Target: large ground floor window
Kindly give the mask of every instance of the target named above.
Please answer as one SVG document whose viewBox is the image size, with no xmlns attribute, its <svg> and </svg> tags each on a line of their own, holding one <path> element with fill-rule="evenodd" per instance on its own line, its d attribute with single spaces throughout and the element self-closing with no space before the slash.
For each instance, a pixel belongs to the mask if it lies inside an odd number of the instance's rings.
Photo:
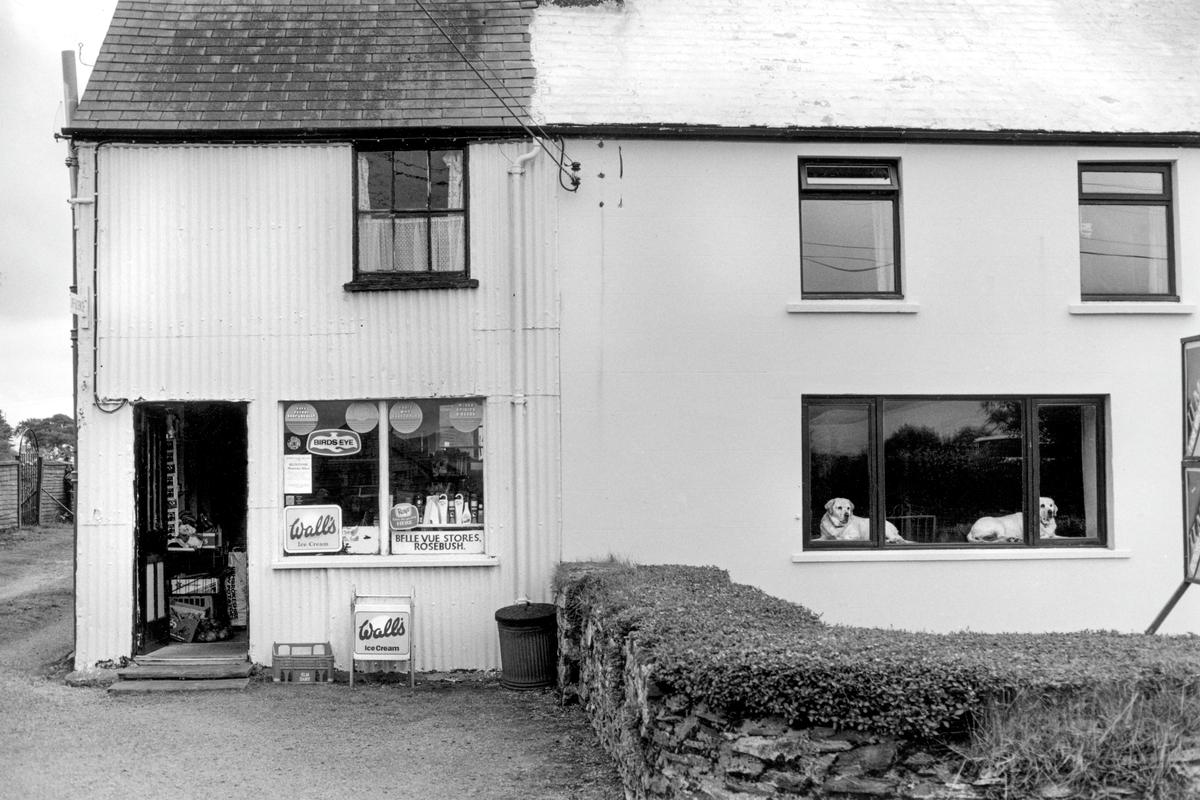
<svg viewBox="0 0 1200 800">
<path fill-rule="evenodd" d="M 480 398 L 292 402 L 283 404 L 283 554 L 426 555 L 484 552 L 484 400 Z"/>
<path fill-rule="evenodd" d="M 804 486 L 808 517 L 803 541 L 816 547 L 907 547 L 923 545 L 975 547 L 1104 544 L 1104 400 L 1099 397 L 1029 397 L 809 396 L 802 403 L 805 433 Z"/>
</svg>

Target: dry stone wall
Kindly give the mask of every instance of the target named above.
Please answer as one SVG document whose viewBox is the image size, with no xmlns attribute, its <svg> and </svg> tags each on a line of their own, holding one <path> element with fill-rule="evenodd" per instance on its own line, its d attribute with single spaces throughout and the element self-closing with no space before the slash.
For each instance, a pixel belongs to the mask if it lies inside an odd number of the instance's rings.
<svg viewBox="0 0 1200 800">
<path fill-rule="evenodd" d="M 629 799 L 654 800 L 661 798 L 698 798 L 702 800 L 755 800 L 759 798 L 904 798 L 908 800 L 970 800 L 987 797 L 988 785 L 959 781 L 959 761 L 947 753 L 931 751 L 900 739 L 829 728 L 795 728 L 782 718 L 737 719 L 656 684 L 635 635 L 626 636 L 606 629 L 604 620 L 591 616 L 575 619 L 558 597 L 559 685 L 567 699 L 581 702 L 601 743 L 617 764 Z"/>
</svg>

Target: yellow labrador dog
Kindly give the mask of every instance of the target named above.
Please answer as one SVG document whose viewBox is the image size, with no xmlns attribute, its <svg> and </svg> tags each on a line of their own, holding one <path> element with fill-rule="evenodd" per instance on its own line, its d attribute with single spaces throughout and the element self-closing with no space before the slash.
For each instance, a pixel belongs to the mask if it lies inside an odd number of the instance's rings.
<svg viewBox="0 0 1200 800">
<path fill-rule="evenodd" d="M 820 524 L 821 535 L 818 541 L 843 540 L 859 540 L 864 541 L 870 538 L 870 519 L 853 515 L 854 505 L 849 499 L 839 497 L 829 500 L 825 505 L 825 512 Z M 906 539 L 900 536 L 895 525 L 885 520 L 884 524 L 886 541 L 896 543 L 909 543 Z"/>
<path fill-rule="evenodd" d="M 976 521 L 967 535 L 967 541 L 974 543 L 1013 543 L 1023 541 L 1024 535 L 1023 514 L 1019 512 L 998 517 L 985 516 Z M 1039 537 L 1044 538 L 1057 538 L 1056 523 L 1057 506 L 1051 498 L 1039 497 Z"/>
</svg>

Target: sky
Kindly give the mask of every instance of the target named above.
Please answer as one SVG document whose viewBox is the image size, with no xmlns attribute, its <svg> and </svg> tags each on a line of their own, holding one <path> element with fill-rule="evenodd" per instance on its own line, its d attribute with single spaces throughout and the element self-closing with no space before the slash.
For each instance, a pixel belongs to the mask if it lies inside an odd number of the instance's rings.
<svg viewBox="0 0 1200 800">
<path fill-rule="evenodd" d="M 0 83 L 0 247 L 0 412 L 12 427 L 24 419 L 72 413 L 71 330 L 70 297 L 72 247 L 66 143 L 53 138 L 64 127 L 62 50 L 75 51 L 81 94 L 117 0 L 0 0 L 0 67 L 7 78 Z"/>
</svg>

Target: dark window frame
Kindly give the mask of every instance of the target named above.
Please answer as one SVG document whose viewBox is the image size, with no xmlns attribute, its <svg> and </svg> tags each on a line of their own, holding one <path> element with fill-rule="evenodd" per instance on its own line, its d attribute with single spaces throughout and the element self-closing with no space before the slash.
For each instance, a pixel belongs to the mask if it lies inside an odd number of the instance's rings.
<svg viewBox="0 0 1200 800">
<path fill-rule="evenodd" d="M 870 158 L 798 157 L 798 180 L 799 196 L 797 229 L 799 236 L 801 280 L 801 294 L 803 299 L 903 299 L 901 260 L 901 188 L 899 159 Z M 805 201 L 838 200 L 852 200 L 856 199 L 887 200 L 892 204 L 893 247 L 892 277 L 894 290 L 890 291 L 856 292 L 820 292 L 805 290 L 803 282 L 804 246 L 803 209 Z M 812 166 L 887 167 L 892 181 L 892 186 L 879 186 L 848 184 L 811 185 L 807 178 L 806 167 Z"/>
<path fill-rule="evenodd" d="M 469 147 L 462 141 L 440 142 L 423 141 L 419 142 L 386 142 L 354 147 L 351 167 L 353 230 L 353 279 L 343 286 L 347 292 L 474 288 L 478 287 L 480 281 L 470 276 L 470 220 Z M 426 251 L 430 260 L 430 270 L 421 272 L 375 271 L 360 271 L 360 219 L 363 214 L 380 213 L 362 211 L 359 207 L 359 156 L 371 152 L 425 152 L 427 160 L 433 151 L 458 151 L 462 153 L 462 209 L 435 209 L 428 207 L 424 210 L 390 209 L 386 213 L 393 218 L 422 218 L 431 221 L 437 217 L 461 216 L 463 221 L 463 271 L 436 271 L 432 269 L 432 224 L 426 225 Z"/>
<path fill-rule="evenodd" d="M 1156 206 L 1165 208 L 1168 288 L 1166 292 L 1155 294 L 1088 293 L 1083 291 L 1083 277 L 1082 244 L 1080 265 L 1081 301 L 1128 301 L 1179 302 L 1176 274 L 1174 218 L 1174 187 L 1172 177 L 1172 164 L 1165 162 L 1079 162 L 1077 173 L 1077 186 L 1079 206 L 1132 205 Z M 1161 174 L 1163 182 L 1163 191 L 1159 193 L 1084 192 L 1083 177 L 1085 172 L 1117 172 Z"/>
<path fill-rule="evenodd" d="M 1108 510 L 1107 398 L 1101 395 L 987 394 L 948 395 L 944 394 L 888 394 L 884 395 L 809 395 L 801 400 L 801 428 L 804 441 L 802 456 L 802 507 L 807 510 L 803 520 L 802 543 L 805 550 L 863 550 L 892 552 L 919 549 L 986 551 L 996 549 L 1032 549 L 1074 547 L 1106 548 L 1108 544 L 1107 514 Z M 901 545 L 885 546 L 883 522 L 887 516 L 876 511 L 886 507 L 885 448 L 879 432 L 883 430 L 883 408 L 887 401 L 1004 401 L 1022 403 L 1022 495 L 1025 526 L 1024 541 L 1013 544 L 990 544 L 943 542 L 929 543 L 911 542 Z M 860 405 L 868 407 L 868 478 L 870 485 L 870 538 L 866 541 L 821 541 L 814 538 L 811 522 L 813 505 L 809 433 L 812 408 L 816 406 L 839 406 Z M 1033 526 L 1039 501 L 1040 471 L 1039 449 L 1036 434 L 1038 409 L 1057 405 L 1089 405 L 1096 410 L 1096 460 L 1097 536 L 1039 540 Z"/>
</svg>

